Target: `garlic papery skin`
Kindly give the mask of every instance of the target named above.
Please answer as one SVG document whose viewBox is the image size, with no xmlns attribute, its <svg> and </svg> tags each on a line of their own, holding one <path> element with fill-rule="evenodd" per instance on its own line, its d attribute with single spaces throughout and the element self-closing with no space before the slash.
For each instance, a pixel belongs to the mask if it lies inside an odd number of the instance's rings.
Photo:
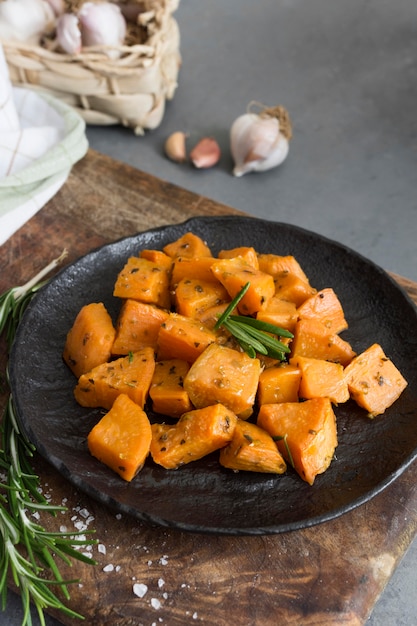
<svg viewBox="0 0 417 626">
<path fill-rule="evenodd" d="M 78 17 L 80 24 L 83 47 L 98 46 L 120 46 L 124 41 L 126 34 L 126 22 L 120 10 L 119 6 L 108 2 L 86 2 L 81 7 L 78 13 Z M 116 50 L 109 50 L 108 57 L 117 58 L 120 53 Z"/>
<path fill-rule="evenodd" d="M 265 110 L 259 114 L 249 112 L 240 116 L 233 122 L 230 132 L 230 141 L 231 153 L 235 164 L 233 171 L 234 176 L 240 177 L 250 172 L 259 172 L 268 170 L 278 166 L 286 159 L 289 151 L 289 139 L 291 133 L 288 115 L 286 119 L 285 131 L 281 129 L 279 117 L 285 110 L 280 107 Z"/>
<path fill-rule="evenodd" d="M 44 0 L 4 0 L 0 2 L 0 40 L 14 40 L 36 45 L 40 43 L 41 36 L 52 30 L 55 24 L 55 15 L 50 5 Z"/>
<path fill-rule="evenodd" d="M 78 17 L 73 14 L 69 14 L 65 13 L 59 17 L 57 21 L 56 36 L 59 46 L 67 53 L 73 55 L 79 54 L 81 51 L 82 43 Z"/>
</svg>

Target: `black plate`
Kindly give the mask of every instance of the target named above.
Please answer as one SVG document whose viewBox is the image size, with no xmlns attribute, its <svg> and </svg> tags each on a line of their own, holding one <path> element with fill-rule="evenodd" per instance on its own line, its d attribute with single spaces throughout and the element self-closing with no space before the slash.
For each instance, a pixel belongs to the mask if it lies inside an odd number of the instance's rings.
<svg viewBox="0 0 417 626">
<path fill-rule="evenodd" d="M 249 218 L 228 217 L 196 218 L 182 224 L 160 228 L 118 241 L 94 251 L 64 269 L 41 290 L 29 306 L 20 325 L 10 358 L 10 379 L 21 427 L 43 456 L 61 473 L 84 492 L 120 512 L 130 514 L 142 521 L 189 531 L 225 534 L 269 534 L 304 528 L 336 517 L 367 501 L 393 481 L 413 461 L 417 453 L 417 311 L 410 299 L 384 271 L 352 250 L 318 235 L 290 225 Z M 260 252 L 295 255 L 316 288 L 333 287 L 341 301 L 350 325 L 343 335 L 359 353 L 375 342 L 380 343 L 410 384 L 400 398 L 384 415 L 371 420 L 351 401 L 336 409 L 339 438 L 337 457 L 326 472 L 317 478 L 311 488 L 290 469 L 283 477 L 242 472 L 237 474 L 220 467 L 216 454 L 170 472 L 148 460 L 139 475 L 129 485 L 89 455 L 86 443 L 86 435 L 102 415 L 102 411 L 80 408 L 73 398 L 75 379 L 61 358 L 66 334 L 80 308 L 91 301 L 103 301 L 115 319 L 121 302 L 111 296 L 113 284 L 127 257 L 145 248 L 160 248 L 190 230 L 204 238 L 215 253 L 224 248 L 251 244 Z"/>
</svg>

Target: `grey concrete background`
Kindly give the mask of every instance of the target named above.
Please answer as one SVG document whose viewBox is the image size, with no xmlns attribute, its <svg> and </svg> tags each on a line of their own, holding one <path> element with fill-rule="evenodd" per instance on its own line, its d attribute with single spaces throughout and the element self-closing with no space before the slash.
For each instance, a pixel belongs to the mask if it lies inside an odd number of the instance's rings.
<svg viewBox="0 0 417 626">
<path fill-rule="evenodd" d="M 123 127 L 90 127 L 87 132 L 91 147 L 156 176 L 259 217 L 296 224 L 347 244 L 385 268 L 417 281 L 417 2 L 411 0 L 251 0 L 182 0 L 176 15 L 180 28 L 183 61 L 176 98 L 168 104 L 161 127 L 139 138 Z M 229 147 L 229 127 L 235 118 L 243 113 L 252 99 L 270 106 L 280 104 L 289 110 L 295 130 L 287 161 L 278 169 L 234 179 Z M 368 619 L 367 626 L 411 626 L 417 623 L 417 539 L 411 546 Z M 162 150 L 167 135 L 176 130 L 188 132 L 190 145 L 206 134 L 216 137 L 224 151 L 218 167 L 204 172 L 168 161 Z M 21 622 L 20 600 L 11 595 L 6 613 L 0 614 L 0 624 L 18 626 Z M 47 626 L 57 626 L 56 620 L 47 619 Z"/>
</svg>

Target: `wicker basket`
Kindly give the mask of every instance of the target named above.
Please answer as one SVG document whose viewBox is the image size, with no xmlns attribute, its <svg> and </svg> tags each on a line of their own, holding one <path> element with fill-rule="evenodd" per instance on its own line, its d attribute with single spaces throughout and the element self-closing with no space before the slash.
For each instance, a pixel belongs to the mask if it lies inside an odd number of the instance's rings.
<svg viewBox="0 0 417 626">
<path fill-rule="evenodd" d="M 101 47 L 92 47 L 78 55 L 70 55 L 43 47 L 8 41 L 2 43 L 12 83 L 17 86 L 24 86 L 48 93 L 70 105 L 81 114 L 87 124 L 100 125 L 120 124 L 133 128 L 136 134 L 143 134 L 145 129 L 153 129 L 159 125 L 164 115 L 166 101 L 173 98 L 177 85 L 177 78 L 181 61 L 179 46 L 180 39 L 178 25 L 172 14 L 177 9 L 179 0 L 143 0 L 139 3 L 145 10 L 141 13 L 138 32 L 131 34 L 126 44 L 118 48 L 119 59 L 112 60 Z"/>
</svg>

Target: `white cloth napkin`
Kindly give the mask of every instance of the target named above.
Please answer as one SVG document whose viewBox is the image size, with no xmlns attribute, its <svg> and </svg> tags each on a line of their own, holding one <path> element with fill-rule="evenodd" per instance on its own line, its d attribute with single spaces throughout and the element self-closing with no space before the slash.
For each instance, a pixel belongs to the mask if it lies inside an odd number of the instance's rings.
<svg viewBox="0 0 417 626">
<path fill-rule="evenodd" d="M 54 196 L 66 180 L 74 163 L 84 156 L 88 148 L 84 120 L 71 108 L 53 97 L 35 92 L 29 89 L 13 87 L 10 82 L 6 61 L 0 43 L 0 246 Z"/>
</svg>

